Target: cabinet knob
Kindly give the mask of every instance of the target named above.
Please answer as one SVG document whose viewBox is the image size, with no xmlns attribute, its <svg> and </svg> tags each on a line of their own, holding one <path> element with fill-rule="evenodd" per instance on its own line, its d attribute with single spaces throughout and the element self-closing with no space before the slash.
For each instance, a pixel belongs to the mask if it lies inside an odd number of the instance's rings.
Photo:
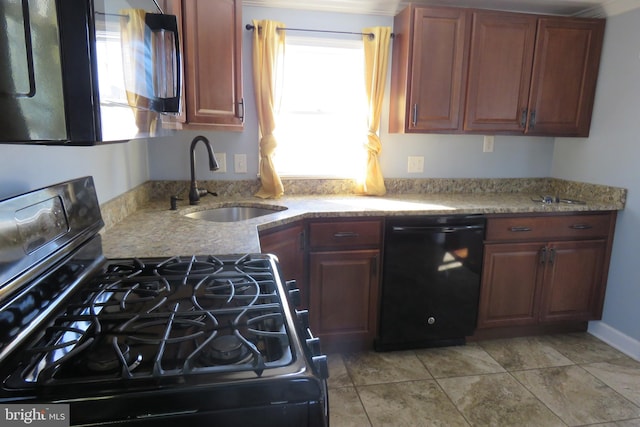
<svg viewBox="0 0 640 427">
<path fill-rule="evenodd" d="M 245 120 L 245 109 L 244 98 L 241 98 L 241 99 L 238 104 L 239 109 L 238 107 L 239 112 L 238 113 L 238 117 L 241 121 L 243 124 Z"/>
<path fill-rule="evenodd" d="M 427 323 L 430 325 L 432 325 L 436 323 L 436 321 L 435 317 L 431 317 L 433 316 L 429 317 L 428 316 Z"/>
<path fill-rule="evenodd" d="M 574 224 L 569 227 L 570 228 L 576 230 L 585 230 L 593 228 L 590 224 Z"/>
<path fill-rule="evenodd" d="M 348 232 L 337 232 L 333 234 L 334 238 L 340 238 L 338 239 L 345 238 L 355 238 L 359 237 L 359 234 L 355 232 L 350 232 L 346 231 Z"/>
<path fill-rule="evenodd" d="M 534 109 L 532 112 L 531 110 L 529 125 L 529 129 L 534 129 L 536 125 L 536 112 Z"/>
<path fill-rule="evenodd" d="M 532 228 L 527 226 L 514 226 L 509 229 L 512 232 L 525 232 L 532 231 Z"/>
</svg>

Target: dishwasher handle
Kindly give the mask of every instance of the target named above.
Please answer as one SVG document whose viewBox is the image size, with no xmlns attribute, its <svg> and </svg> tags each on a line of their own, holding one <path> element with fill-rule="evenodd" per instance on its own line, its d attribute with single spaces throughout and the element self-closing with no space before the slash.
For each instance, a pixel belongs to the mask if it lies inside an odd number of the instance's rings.
<svg viewBox="0 0 640 427">
<path fill-rule="evenodd" d="M 429 234 L 438 233 L 453 233 L 463 231 L 484 230 L 485 227 L 484 224 L 476 224 L 472 225 L 453 225 L 449 226 L 445 225 L 431 226 L 392 226 L 392 232 L 397 233 L 431 233 Z"/>
</svg>

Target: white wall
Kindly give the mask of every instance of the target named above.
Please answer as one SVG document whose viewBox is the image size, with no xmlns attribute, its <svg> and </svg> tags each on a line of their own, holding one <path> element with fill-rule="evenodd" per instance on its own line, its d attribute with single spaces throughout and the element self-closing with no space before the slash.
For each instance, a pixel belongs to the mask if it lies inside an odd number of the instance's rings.
<svg viewBox="0 0 640 427">
<path fill-rule="evenodd" d="M 640 158 L 640 65 L 640 48 L 637 42 L 640 38 L 640 9 L 608 19 L 590 137 L 586 139 L 556 139 L 552 168 L 552 177 L 624 187 L 629 190 L 626 208 L 619 213 L 615 238 L 602 324 L 592 326 L 600 330 L 627 335 L 616 338 L 622 342 L 627 341 L 635 355 L 640 359 L 640 270 L 636 265 L 640 251 L 640 169 L 638 165 Z"/>
<path fill-rule="evenodd" d="M 104 203 L 148 180 L 189 180 L 189 143 L 194 136 L 202 134 L 210 138 L 216 152 L 227 153 L 228 170 L 232 171 L 233 153 L 247 153 L 249 174 L 208 172 L 205 160 L 197 163 L 197 179 L 252 179 L 256 177 L 258 160 L 258 132 L 251 74 L 251 32 L 244 30 L 244 91 L 248 115 L 243 132 L 181 132 L 172 137 L 148 141 L 140 141 L 91 147 L 61 147 L 10 145 L 0 145 L 0 199 L 8 197 L 58 182 L 86 175 L 94 176 L 100 202 Z M 381 134 L 384 146 L 380 164 L 386 177 L 541 177 L 550 175 L 554 141 L 550 138 L 496 137 L 495 153 L 482 153 L 482 136 L 427 135 L 389 135 L 386 130 L 388 125 L 388 100 L 383 115 Z M 356 31 L 368 26 L 392 25 L 392 17 L 311 12 L 245 7 L 243 22 L 248 24 L 253 19 L 277 19 L 292 27 Z M 406 174 L 406 164 L 408 155 L 425 155 L 425 174 Z M 198 156 L 203 156 L 204 148 L 198 146 Z"/>
<path fill-rule="evenodd" d="M 103 203 L 149 180 L 149 174 L 146 139 L 131 142 L 89 147 L 48 146 L 32 145 L 12 145 L 0 144 L 0 200 L 5 198 L 59 182 L 91 174 L 95 180 L 99 201 Z"/>
<path fill-rule="evenodd" d="M 550 175 L 553 150 L 553 139 L 536 137 L 512 137 L 496 136 L 494 153 L 482 153 L 482 136 L 430 135 L 410 135 L 388 134 L 388 88 L 381 126 L 383 149 L 380 159 L 383 176 L 396 178 L 407 177 L 444 177 L 448 178 L 467 177 L 545 177 Z M 201 134 L 210 138 L 216 152 L 223 152 L 227 154 L 228 173 L 209 173 L 205 161 L 197 162 L 196 179 L 252 179 L 256 177 L 258 164 L 258 131 L 251 68 L 252 32 L 243 30 L 244 94 L 247 115 L 244 132 L 188 132 L 179 134 L 174 138 L 149 142 L 150 176 L 152 180 L 189 179 L 189 143 L 194 136 Z M 393 17 L 297 11 L 272 8 L 243 7 L 243 24 L 251 23 L 252 19 L 271 19 L 283 22 L 287 27 L 358 32 L 369 26 L 393 26 Z M 407 156 L 425 156 L 425 172 L 421 174 L 407 174 Z M 249 174 L 232 173 L 233 155 L 237 153 L 247 153 Z M 204 147 L 199 147 L 198 156 L 204 155 Z"/>
</svg>

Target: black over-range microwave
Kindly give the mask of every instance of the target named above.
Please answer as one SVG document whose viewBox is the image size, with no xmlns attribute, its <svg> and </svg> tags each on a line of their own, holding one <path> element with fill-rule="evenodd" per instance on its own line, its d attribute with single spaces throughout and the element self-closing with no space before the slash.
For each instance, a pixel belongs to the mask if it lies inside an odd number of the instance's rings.
<svg viewBox="0 0 640 427">
<path fill-rule="evenodd" d="M 121 141 L 167 134 L 171 125 L 171 117 L 180 111 L 181 65 L 176 16 L 164 14 L 157 0 L 0 0 L 0 143 L 24 143 L 89 145 L 110 141 Z"/>
</svg>

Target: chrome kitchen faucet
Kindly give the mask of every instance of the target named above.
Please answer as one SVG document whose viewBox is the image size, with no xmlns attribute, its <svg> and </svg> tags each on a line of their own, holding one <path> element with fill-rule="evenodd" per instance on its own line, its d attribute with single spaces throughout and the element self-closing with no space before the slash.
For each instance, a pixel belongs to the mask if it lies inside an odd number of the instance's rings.
<svg viewBox="0 0 640 427">
<path fill-rule="evenodd" d="M 200 189 L 197 187 L 197 183 L 195 179 L 195 147 L 200 140 L 205 144 L 208 152 L 210 169 L 212 172 L 220 168 L 215 157 L 215 155 L 209 140 L 203 136 L 196 136 L 192 141 L 190 149 L 190 163 L 191 179 L 189 195 L 189 202 L 191 205 L 195 205 L 199 203 L 200 198 L 207 195 L 207 193 L 215 194 L 210 192 L 206 189 Z"/>
</svg>

